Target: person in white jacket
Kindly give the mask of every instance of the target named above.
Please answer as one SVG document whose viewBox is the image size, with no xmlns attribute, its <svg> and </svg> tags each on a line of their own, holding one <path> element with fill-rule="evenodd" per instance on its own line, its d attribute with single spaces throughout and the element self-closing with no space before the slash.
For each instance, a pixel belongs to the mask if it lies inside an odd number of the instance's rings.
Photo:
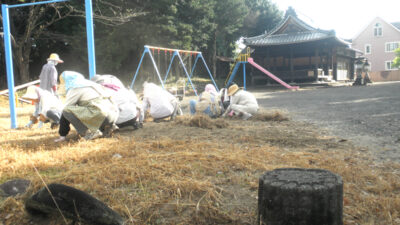
<svg viewBox="0 0 400 225">
<path fill-rule="evenodd" d="M 60 137 L 54 141 L 59 142 L 66 141 L 66 137 L 70 131 L 70 125 L 72 124 L 79 135 L 83 137 L 87 140 L 90 140 L 104 136 L 109 136 L 112 126 L 118 117 L 119 112 L 117 107 L 112 100 L 109 94 L 102 85 L 96 83 L 86 79 L 82 74 L 72 71 L 65 71 L 60 75 L 61 86 L 64 86 L 66 93 L 66 98 L 60 121 L 59 131 Z"/>
<path fill-rule="evenodd" d="M 142 104 L 143 110 L 140 119 L 141 124 L 144 121 L 146 112 L 149 108 L 149 113 L 156 122 L 169 117 L 173 120 L 180 109 L 178 100 L 172 94 L 153 83 L 144 82 L 143 87 L 144 87 L 143 94 L 143 99 Z"/>
<path fill-rule="evenodd" d="M 55 128 L 59 124 L 63 107 L 63 105 L 59 98 L 54 95 L 48 91 L 35 86 L 29 86 L 26 93 L 21 97 L 25 99 L 30 100 L 35 104 L 35 111 L 31 117 L 31 119 L 25 127 L 31 128 L 34 123 L 39 120 L 38 128 L 42 127 L 44 122 L 51 122 L 51 129 Z"/>
<path fill-rule="evenodd" d="M 235 84 L 231 86 L 230 86 L 228 90 L 228 96 L 231 96 L 230 104 L 222 116 L 225 117 L 229 114 L 231 116 L 233 112 L 233 114 L 238 115 L 244 120 L 246 120 L 253 116 L 253 115 L 257 113 L 259 107 L 256 99 L 254 95 L 247 91 L 243 90 L 242 90 L 238 87 L 239 86 Z"/>
<path fill-rule="evenodd" d="M 140 113 L 142 109 L 141 108 L 141 103 L 139 102 L 135 93 L 133 90 L 125 88 L 123 84 L 116 76 L 112 75 L 95 75 L 91 80 L 101 85 L 106 88 L 110 94 L 114 103 L 118 106 L 119 115 L 115 123 L 119 128 L 127 127 L 132 125 L 135 130 L 143 126 L 139 122 Z"/>
</svg>

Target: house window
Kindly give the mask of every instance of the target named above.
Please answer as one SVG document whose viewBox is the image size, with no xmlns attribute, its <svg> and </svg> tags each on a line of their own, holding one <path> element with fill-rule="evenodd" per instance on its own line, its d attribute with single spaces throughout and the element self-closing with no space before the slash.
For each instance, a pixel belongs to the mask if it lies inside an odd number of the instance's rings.
<svg viewBox="0 0 400 225">
<path fill-rule="evenodd" d="M 400 47 L 400 42 L 387 42 L 389 43 L 385 43 L 385 52 L 394 52 L 396 49 Z"/>
<path fill-rule="evenodd" d="M 365 47 L 365 54 L 371 54 L 371 45 L 370 44 L 366 44 Z"/>
<path fill-rule="evenodd" d="M 382 27 L 380 23 L 376 23 L 374 27 L 374 35 L 375 37 L 379 37 L 382 36 Z"/>
<path fill-rule="evenodd" d="M 393 61 L 385 61 L 385 70 L 396 70 L 399 68 L 397 67 L 393 67 Z"/>
</svg>

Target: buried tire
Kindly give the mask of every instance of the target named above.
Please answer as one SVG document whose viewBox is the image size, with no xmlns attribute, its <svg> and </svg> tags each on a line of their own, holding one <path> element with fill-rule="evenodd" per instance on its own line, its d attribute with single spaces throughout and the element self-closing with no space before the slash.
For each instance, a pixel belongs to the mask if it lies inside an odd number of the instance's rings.
<svg viewBox="0 0 400 225">
<path fill-rule="evenodd" d="M 108 207 L 107 205 L 88 194 L 82 191 L 69 186 L 54 183 L 47 186 L 51 193 L 51 195 L 45 186 L 25 202 L 25 208 L 31 215 L 42 214 L 48 214 L 59 213 L 59 210 L 66 217 L 76 221 L 82 221 L 89 224 L 104 225 L 119 225 L 123 224 L 123 220 L 120 215 Z M 57 205 L 53 202 L 56 201 Z"/>
<path fill-rule="evenodd" d="M 259 224 L 278 225 L 343 225 L 342 215 L 343 211 L 343 183 L 341 177 L 326 170 L 316 169 L 284 168 L 267 172 L 259 178 L 258 219 Z"/>
</svg>

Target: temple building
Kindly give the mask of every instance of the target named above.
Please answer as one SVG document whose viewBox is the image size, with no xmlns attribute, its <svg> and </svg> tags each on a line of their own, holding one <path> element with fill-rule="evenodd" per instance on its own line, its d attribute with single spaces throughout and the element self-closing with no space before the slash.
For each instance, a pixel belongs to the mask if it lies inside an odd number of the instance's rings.
<svg viewBox="0 0 400 225">
<path fill-rule="evenodd" d="M 311 82 L 321 80 L 347 81 L 354 79 L 354 63 L 356 56 L 357 50 L 351 48 L 349 43 L 342 39 L 337 37 L 334 30 L 323 30 L 312 27 L 299 19 L 294 12 L 292 13 L 287 13 L 284 19 L 271 31 L 261 35 L 253 37 L 244 38 L 244 44 L 252 49 L 252 58 L 259 64 L 281 79 L 287 82 Z M 257 84 L 258 80 L 263 79 L 270 83 L 270 79 L 256 70 L 251 70 L 251 75 L 253 84 Z"/>
</svg>

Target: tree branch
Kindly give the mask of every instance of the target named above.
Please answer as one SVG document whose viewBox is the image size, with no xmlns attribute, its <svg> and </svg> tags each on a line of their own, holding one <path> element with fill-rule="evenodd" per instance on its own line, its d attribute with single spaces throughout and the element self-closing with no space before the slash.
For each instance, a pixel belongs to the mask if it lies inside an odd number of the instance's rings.
<svg viewBox="0 0 400 225">
<path fill-rule="evenodd" d="M 146 12 L 130 12 L 130 13 L 123 15 L 119 14 L 121 15 L 117 17 L 108 16 L 101 14 L 93 14 L 93 18 L 98 20 L 96 22 L 102 23 L 102 24 L 110 26 L 116 26 L 121 25 L 125 23 L 130 21 L 132 18 L 145 15 L 148 13 Z M 75 11 L 77 14 L 70 16 L 85 18 L 85 12 L 81 10 L 75 10 Z"/>
</svg>

